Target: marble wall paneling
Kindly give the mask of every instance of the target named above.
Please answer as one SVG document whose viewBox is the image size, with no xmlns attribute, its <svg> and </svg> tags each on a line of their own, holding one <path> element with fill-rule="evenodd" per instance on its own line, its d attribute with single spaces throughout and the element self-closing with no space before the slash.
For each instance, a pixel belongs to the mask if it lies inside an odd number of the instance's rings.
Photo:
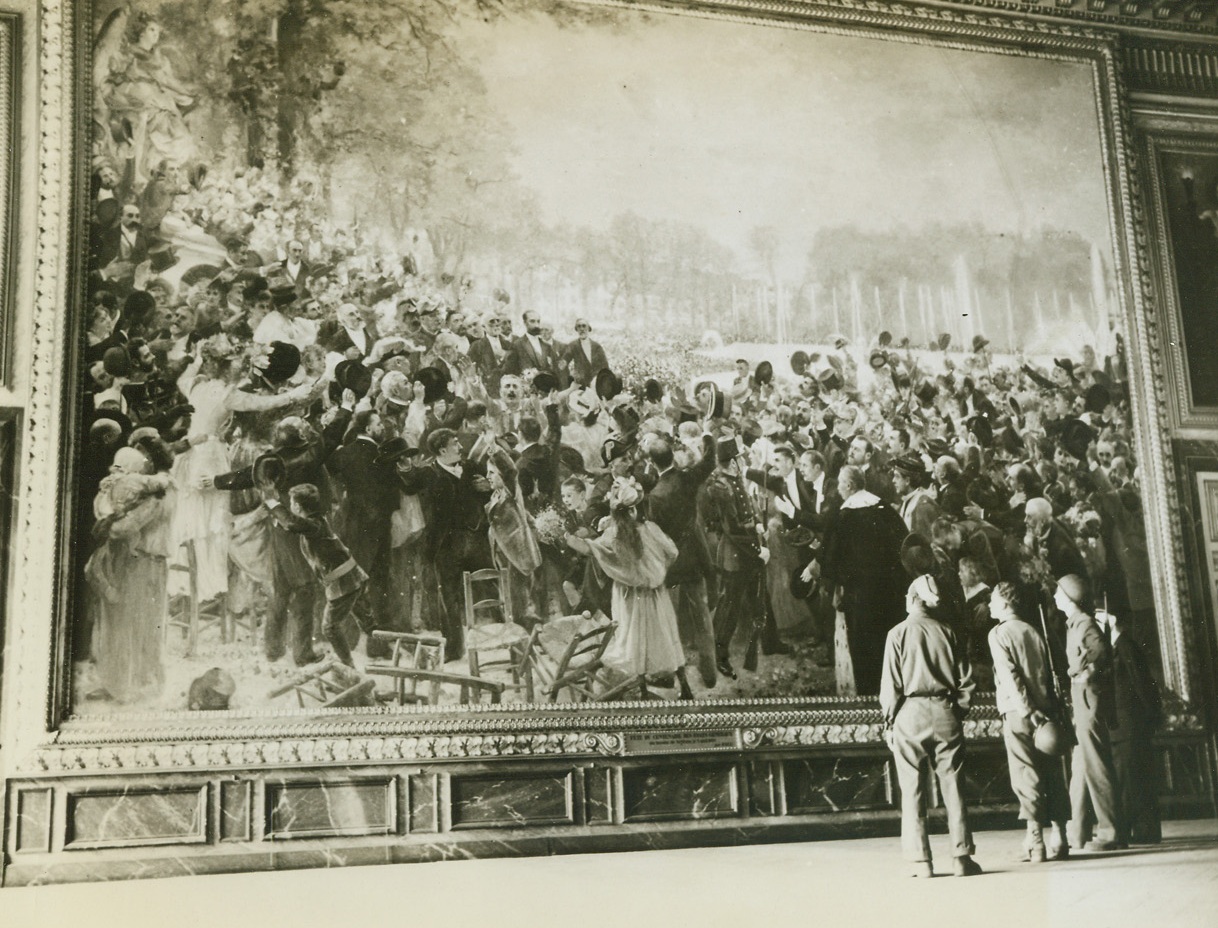
<svg viewBox="0 0 1218 928">
<path fill-rule="evenodd" d="M 266 837 L 271 840 L 326 837 L 344 835 L 386 835 L 395 833 L 397 822 L 397 790 L 396 777 L 324 781 L 318 780 L 266 783 Z"/>
<path fill-rule="evenodd" d="M 964 770 L 965 774 L 962 792 L 969 805 L 1003 805 L 1018 802 L 1010 786 L 1009 769 L 1004 748 L 1000 746 L 979 746 L 968 746 Z"/>
<path fill-rule="evenodd" d="M 224 780 L 219 783 L 216 792 L 218 807 L 217 813 L 218 829 L 218 837 L 221 842 L 238 841 L 250 841 L 253 837 L 253 785 L 250 781 Z"/>
<path fill-rule="evenodd" d="M 28 852 L 46 852 L 50 850 L 52 827 L 53 790 L 46 788 L 35 788 L 15 791 L 13 825 L 14 832 L 11 844 L 15 853 Z"/>
<path fill-rule="evenodd" d="M 440 829 L 440 787 L 438 774 L 432 773 L 420 773 L 406 778 L 408 797 L 408 820 L 406 826 L 408 833 L 437 833 Z"/>
<path fill-rule="evenodd" d="M 584 787 L 584 812 L 585 822 L 590 825 L 612 824 L 614 820 L 613 784 L 614 778 L 610 769 L 602 766 L 592 766 L 583 769 Z"/>
<path fill-rule="evenodd" d="M 207 842 L 208 784 L 195 786 L 155 789 L 144 786 L 66 790 L 67 819 L 64 848 L 70 850 L 169 844 L 191 844 Z"/>
<path fill-rule="evenodd" d="M 452 829 L 495 827 L 526 827 L 532 825 L 575 824 L 576 794 L 574 771 L 547 773 L 504 775 L 500 774 L 450 775 L 449 782 L 451 799 L 450 812 Z"/>
<path fill-rule="evenodd" d="M 766 759 L 753 759 L 746 766 L 748 789 L 748 812 L 750 816 L 767 816 L 780 815 L 784 812 L 782 773 L 782 765 Z"/>
<path fill-rule="evenodd" d="M 899 798 L 887 755 L 819 755 L 787 761 L 783 764 L 786 806 L 790 814 L 804 814 L 893 808 Z"/>
<path fill-rule="evenodd" d="M 659 821 L 669 819 L 711 819 L 741 815 L 739 772 L 734 762 L 700 763 L 691 761 L 682 764 L 662 763 L 626 767 L 621 770 L 624 822 Z"/>
</svg>

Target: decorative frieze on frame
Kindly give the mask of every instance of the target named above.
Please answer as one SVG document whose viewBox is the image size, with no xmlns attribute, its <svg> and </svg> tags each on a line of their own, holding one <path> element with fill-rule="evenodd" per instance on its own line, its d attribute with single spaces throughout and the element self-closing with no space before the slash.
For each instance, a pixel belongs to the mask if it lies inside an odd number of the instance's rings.
<svg viewBox="0 0 1218 928">
<path fill-rule="evenodd" d="M 631 747 L 631 734 L 647 728 L 635 718 L 634 732 L 599 728 L 593 730 L 504 732 L 471 730 L 401 736 L 369 734 L 323 738 L 271 737 L 216 741 L 177 741 L 113 744 L 74 744 L 48 745 L 27 758 L 20 772 L 26 775 L 50 774 L 58 775 L 210 769 L 346 765 L 496 758 L 610 756 L 681 753 L 673 750 L 640 751 Z M 772 748 L 807 747 L 875 746 L 883 741 L 883 725 L 874 711 L 867 720 L 805 721 L 801 724 L 767 724 L 756 716 L 742 724 L 740 716 L 701 720 L 702 730 L 731 733 L 735 747 L 718 750 L 752 751 Z M 965 738 L 971 741 L 1001 739 L 1001 720 L 991 707 L 964 721 Z M 1164 730 L 1175 734 L 1198 733 L 1204 729 L 1197 714 L 1176 707 L 1168 711 Z M 670 731 L 678 727 L 670 717 L 649 719 L 653 728 Z M 699 753 L 714 753 L 713 747 L 702 747 Z M 698 725 L 688 725 L 686 731 L 699 731 Z"/>
<path fill-rule="evenodd" d="M 19 106 L 20 94 L 18 59 L 20 20 L 16 15 L 0 15 L 0 137 L 5 140 L 4 148 L 0 150 L 0 386 L 11 386 L 14 324 L 16 308 L 17 173 L 18 169 L 17 152 L 20 146 Z"/>
</svg>

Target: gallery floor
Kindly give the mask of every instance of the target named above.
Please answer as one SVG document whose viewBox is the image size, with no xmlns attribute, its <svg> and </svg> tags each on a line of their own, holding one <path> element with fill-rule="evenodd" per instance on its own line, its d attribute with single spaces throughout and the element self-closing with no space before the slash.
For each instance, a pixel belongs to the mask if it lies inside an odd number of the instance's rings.
<svg viewBox="0 0 1218 928">
<path fill-rule="evenodd" d="M 501 859 L 43 887 L 0 890 L 0 920 L 6 928 L 86 924 L 93 928 L 293 926 L 414 924 L 419 926 L 523 928 L 692 925 L 701 928 L 888 925 L 909 928 L 971 922 L 988 928 L 1054 926 L 1213 928 L 1218 910 L 1218 820 L 1168 823 L 1163 845 L 1036 866 L 1014 862 L 1022 835 L 1017 830 L 977 834 L 978 859 L 988 873 L 972 879 L 913 880 L 904 875 L 895 838 L 523 859 Z M 935 851 L 946 855 L 945 838 L 938 837 Z"/>
</svg>

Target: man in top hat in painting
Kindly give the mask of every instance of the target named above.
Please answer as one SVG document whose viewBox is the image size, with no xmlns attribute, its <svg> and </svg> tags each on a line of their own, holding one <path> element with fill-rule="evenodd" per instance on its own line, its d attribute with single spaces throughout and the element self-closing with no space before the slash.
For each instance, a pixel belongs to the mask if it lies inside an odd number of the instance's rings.
<svg viewBox="0 0 1218 928">
<path fill-rule="evenodd" d="M 598 373 L 609 367 L 607 357 L 602 346 L 591 338 L 592 329 L 588 320 L 582 316 L 575 319 L 576 338 L 566 346 L 561 357 L 561 362 L 568 371 L 572 380 L 583 388 L 593 383 Z"/>
<path fill-rule="evenodd" d="M 274 307 L 259 324 L 254 333 L 254 341 L 266 344 L 276 341 L 286 342 L 294 345 L 301 350 L 317 342 L 318 328 L 314 321 L 301 316 L 298 291 L 292 282 L 285 278 L 276 278 L 268 281 Z"/>
</svg>

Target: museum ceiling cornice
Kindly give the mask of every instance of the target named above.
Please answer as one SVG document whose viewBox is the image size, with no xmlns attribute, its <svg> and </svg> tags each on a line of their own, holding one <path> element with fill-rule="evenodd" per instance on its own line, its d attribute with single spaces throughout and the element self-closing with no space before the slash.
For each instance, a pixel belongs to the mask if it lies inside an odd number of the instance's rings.
<svg viewBox="0 0 1218 928">
<path fill-rule="evenodd" d="M 1159 39 L 1172 38 L 1181 40 L 1213 42 L 1218 35 L 1218 3 L 1213 0 L 923 0 L 919 5 L 965 11 L 981 9 L 1001 11 L 1054 20 L 1115 27 L 1129 36 Z"/>
</svg>

